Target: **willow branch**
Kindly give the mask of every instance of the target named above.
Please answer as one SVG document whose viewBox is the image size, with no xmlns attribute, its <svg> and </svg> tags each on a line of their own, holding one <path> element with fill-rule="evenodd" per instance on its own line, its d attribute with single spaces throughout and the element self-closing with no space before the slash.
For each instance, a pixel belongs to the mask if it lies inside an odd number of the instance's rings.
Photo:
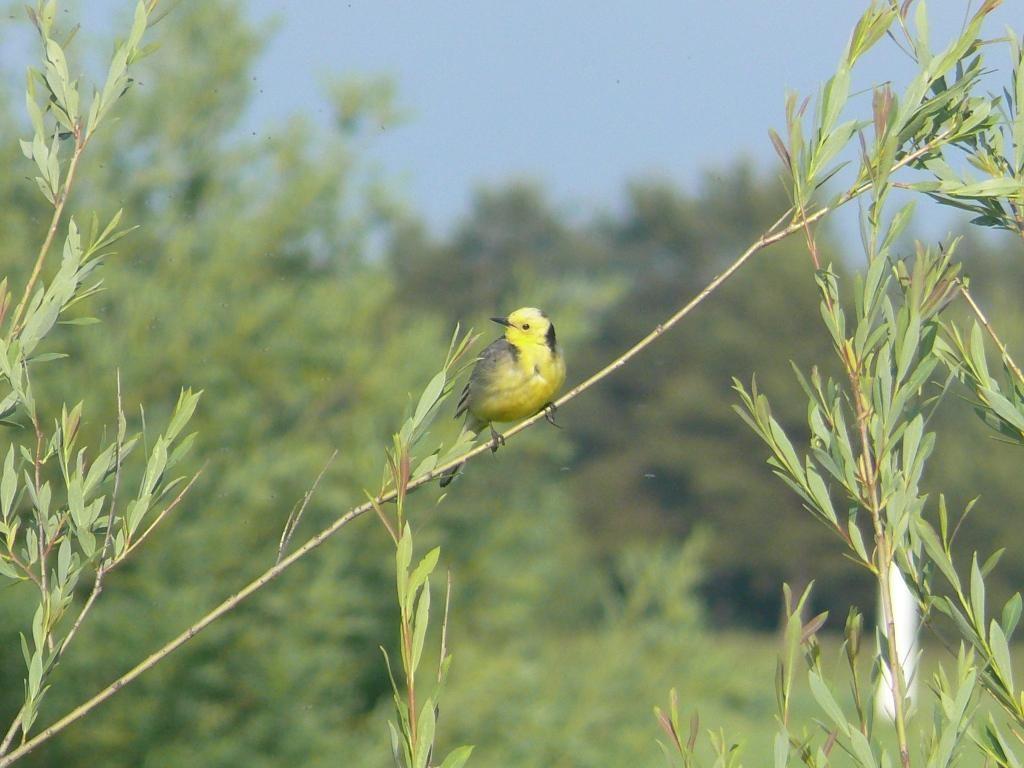
<svg viewBox="0 0 1024 768">
<path fill-rule="evenodd" d="M 1003 361 L 1013 373 L 1019 385 L 1024 386 L 1024 375 L 1009 353 L 1007 346 L 1000 338 L 984 313 L 974 299 L 967 286 L 961 282 L 959 286 L 960 291 L 978 320 L 985 329 L 999 350 Z"/>
<path fill-rule="evenodd" d="M 42 268 L 59 226 L 65 206 L 74 181 L 79 160 L 85 148 L 86 143 L 82 136 L 81 125 L 76 125 L 74 130 L 75 140 L 75 148 L 69 164 L 64 183 L 54 203 L 54 212 L 46 235 L 37 255 L 33 268 L 21 298 L 11 319 L 11 328 L 8 338 L 12 338 L 21 330 L 20 323 L 34 288 L 40 276 Z"/>
</svg>

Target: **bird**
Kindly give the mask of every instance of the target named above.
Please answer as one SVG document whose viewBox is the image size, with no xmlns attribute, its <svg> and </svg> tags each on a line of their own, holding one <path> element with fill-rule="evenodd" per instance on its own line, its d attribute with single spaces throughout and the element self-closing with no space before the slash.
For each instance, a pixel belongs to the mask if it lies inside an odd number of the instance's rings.
<svg viewBox="0 0 1024 768">
<path fill-rule="evenodd" d="M 489 319 L 505 328 L 504 335 L 487 346 L 479 356 L 459 400 L 455 417 L 465 416 L 464 430 L 476 436 L 486 427 L 490 428 L 493 453 L 505 439 L 494 427 L 495 422 L 508 422 L 532 416 L 544 409 L 547 420 L 555 426 L 553 398 L 564 384 L 566 373 L 565 361 L 557 339 L 554 325 L 544 312 L 534 307 L 523 307 L 504 317 L 493 317 Z M 460 465 L 446 472 L 439 481 L 442 488 L 446 487 L 460 470 Z"/>
</svg>

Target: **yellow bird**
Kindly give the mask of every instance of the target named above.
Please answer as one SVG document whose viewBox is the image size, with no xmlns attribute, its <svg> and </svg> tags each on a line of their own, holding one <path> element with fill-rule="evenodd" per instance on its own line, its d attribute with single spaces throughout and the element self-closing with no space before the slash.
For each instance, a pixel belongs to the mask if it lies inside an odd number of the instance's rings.
<svg viewBox="0 0 1024 768">
<path fill-rule="evenodd" d="M 455 417 L 466 415 L 465 429 L 475 434 L 490 426 L 493 452 L 504 439 L 494 428 L 494 422 L 507 422 L 529 417 L 548 407 L 546 417 L 553 425 L 553 399 L 564 383 L 566 372 L 564 358 L 557 342 L 554 325 L 540 309 L 525 307 L 516 310 L 506 317 L 490 319 L 506 328 L 504 335 L 487 346 L 479 357 L 459 401 Z M 441 487 L 447 486 L 458 472 L 458 466 L 441 476 Z"/>
</svg>

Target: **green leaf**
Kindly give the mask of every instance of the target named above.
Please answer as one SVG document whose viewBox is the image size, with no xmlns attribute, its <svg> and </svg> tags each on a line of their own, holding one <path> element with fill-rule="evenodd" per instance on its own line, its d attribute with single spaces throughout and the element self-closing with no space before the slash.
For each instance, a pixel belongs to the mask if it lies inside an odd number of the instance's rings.
<svg viewBox="0 0 1024 768">
<path fill-rule="evenodd" d="M 831 500 L 829 492 L 819 472 L 808 457 L 805 470 L 809 492 L 821 514 L 834 525 L 838 526 L 838 521 Z"/>
<path fill-rule="evenodd" d="M 4 463 L 2 480 L 0 478 L 0 515 L 5 522 L 10 515 L 17 486 L 17 473 L 14 467 L 14 446 L 10 445 Z"/>
<path fill-rule="evenodd" d="M 923 64 L 927 64 L 931 58 L 931 54 L 929 44 L 929 32 L 927 6 L 925 0 L 921 0 L 917 4 L 914 16 L 915 34 L 914 47 L 915 51 L 919 60 Z"/>
<path fill-rule="evenodd" d="M 409 570 L 412 554 L 412 534 L 408 523 L 406 523 L 396 549 L 396 561 L 398 596 L 401 605 L 405 607 L 408 603 L 407 598 L 409 578 Z"/>
<path fill-rule="evenodd" d="M 133 49 L 137 48 L 145 32 L 147 24 L 147 14 L 145 0 L 139 0 L 135 9 L 132 28 L 131 28 L 128 39 L 128 46 Z"/>
<path fill-rule="evenodd" d="M 457 748 L 451 751 L 444 759 L 439 768 L 462 768 L 468 760 L 473 750 L 473 746 L 468 745 Z"/>
<path fill-rule="evenodd" d="M 787 470 L 801 486 L 806 482 L 800 461 L 786 433 L 773 417 L 769 417 L 770 432 L 773 443 L 773 447 L 779 457 L 784 463 Z"/>
<path fill-rule="evenodd" d="M 1012 637 L 1021 615 L 1022 609 L 1022 600 L 1021 595 L 1018 591 L 1005 603 L 1002 613 L 1002 627 L 1007 638 Z"/>
<path fill-rule="evenodd" d="M 34 80 L 32 77 L 32 69 L 29 72 L 29 86 L 26 92 L 26 106 L 33 128 L 35 136 L 41 137 L 46 133 L 45 129 L 42 112 L 35 98 L 35 93 Z"/>
<path fill-rule="evenodd" d="M 409 579 L 407 590 L 407 601 L 406 610 L 410 612 L 412 607 L 411 601 L 415 599 L 416 594 L 420 587 L 433 572 L 438 560 L 440 552 L 440 547 L 435 547 L 424 556 L 413 571 Z"/>
<path fill-rule="evenodd" d="M 1008 692 L 1014 693 L 1014 688 L 1011 657 L 1006 636 L 999 624 L 992 620 L 989 632 L 989 645 L 1000 677 L 1004 683 Z"/>
<path fill-rule="evenodd" d="M 51 361 L 66 358 L 70 356 L 66 353 L 51 352 L 45 353 L 32 357 L 25 362 L 32 363 L 48 362 Z"/>
<path fill-rule="evenodd" d="M 173 441 L 189 421 L 193 415 L 203 391 L 194 392 L 190 389 L 183 389 L 180 394 L 172 417 L 165 433 L 167 440 Z"/>
<path fill-rule="evenodd" d="M 919 518 L 915 522 L 916 530 L 929 557 L 944 575 L 949 583 L 959 592 L 961 588 L 959 577 L 951 560 L 938 536 L 930 524 Z"/>
<path fill-rule="evenodd" d="M 66 536 L 62 541 L 58 551 L 57 566 L 58 582 L 63 585 L 67 583 L 69 573 L 71 564 L 71 547 L 70 540 Z"/>
<path fill-rule="evenodd" d="M 98 485 L 107 474 L 110 471 L 114 469 L 115 455 L 116 445 L 111 444 L 94 460 L 89 469 L 83 487 L 83 494 L 86 498 Z"/>
<path fill-rule="evenodd" d="M 1019 196 L 1024 190 L 1020 182 L 1011 178 L 1000 177 L 974 183 L 958 185 L 954 184 L 942 184 L 940 189 L 943 193 L 959 197 L 988 198 L 1000 198 L 1010 196 Z"/>
<path fill-rule="evenodd" d="M 859 729 L 849 728 L 850 745 L 856 759 L 865 768 L 874 768 L 878 765 L 870 744 L 865 736 Z"/>
<path fill-rule="evenodd" d="M 51 205 L 55 203 L 55 199 L 54 194 L 50 187 L 49 183 L 43 177 L 35 176 L 34 180 L 44 197 Z"/>
<path fill-rule="evenodd" d="M 4 576 L 12 579 L 19 580 L 23 578 L 19 573 L 7 560 L 0 556 L 0 576 Z"/>
<path fill-rule="evenodd" d="M 987 366 L 987 361 L 981 327 L 975 322 L 972 327 L 970 341 L 970 361 L 978 377 L 980 386 L 987 388 L 991 387 L 991 381 Z"/>
<path fill-rule="evenodd" d="M 922 414 L 918 414 L 910 423 L 904 432 L 902 443 L 903 447 L 902 463 L 904 473 L 909 475 L 915 460 L 923 431 L 924 421 Z"/>
<path fill-rule="evenodd" d="M 811 692 L 818 704 L 833 723 L 845 735 L 849 735 L 851 730 L 843 711 L 819 673 L 812 669 L 808 677 Z"/>
<path fill-rule="evenodd" d="M 438 464 L 438 453 L 432 453 L 423 459 L 416 467 L 413 471 L 411 477 L 414 480 L 432 471 Z"/>
<path fill-rule="evenodd" d="M 394 723 L 389 720 L 388 724 L 392 753 L 396 768 L 404 768 L 406 764 L 403 758 L 404 751 L 403 740 L 400 736 Z"/>
<path fill-rule="evenodd" d="M 96 550 L 96 538 L 89 529 L 82 528 L 76 528 L 76 536 L 83 554 L 86 559 L 91 559 Z M 99 508 L 102 503 L 102 499 L 100 499 L 96 509 L 98 517 Z"/>
<path fill-rule="evenodd" d="M 970 600 L 975 625 L 980 635 L 984 636 L 985 618 L 985 584 L 978 563 L 976 554 L 972 559 L 970 590 L 971 596 Z"/>
<path fill-rule="evenodd" d="M 994 413 L 1018 431 L 1024 433 L 1024 415 L 1008 400 L 996 391 L 989 389 L 979 389 L 979 393 Z"/>
<path fill-rule="evenodd" d="M 83 482 L 80 476 L 76 473 L 67 484 L 67 494 L 68 510 L 72 520 L 77 526 L 87 527 L 88 523 L 85 519 L 85 500 L 83 486 Z"/>
<path fill-rule="evenodd" d="M 886 258 L 874 258 L 869 265 L 864 280 L 864 286 L 862 296 L 863 316 L 870 317 L 880 294 L 879 288 L 884 286 L 882 279 L 888 265 Z"/>
<path fill-rule="evenodd" d="M 897 358 L 897 381 L 903 381 L 917 351 L 920 339 L 920 319 L 915 311 L 911 311 L 906 330 L 901 343 Z"/>
<path fill-rule="evenodd" d="M 435 706 L 432 699 L 428 698 L 422 707 L 418 723 L 417 744 L 417 753 L 414 757 L 416 768 L 426 768 L 428 760 L 434 744 L 435 731 L 436 725 Z"/>
<path fill-rule="evenodd" d="M 27 682 L 28 690 L 28 699 L 35 699 L 39 693 L 42 680 L 42 674 L 43 670 L 42 665 L 42 649 L 37 647 L 29 665 Z"/>
<path fill-rule="evenodd" d="M 434 376 L 422 393 L 413 417 L 413 421 L 416 425 L 420 425 L 426 417 L 431 408 L 436 404 L 444 388 L 447 379 L 445 371 L 441 371 Z"/>
<path fill-rule="evenodd" d="M 412 656 L 410 670 L 410 674 L 414 675 L 418 668 L 424 645 L 427 630 L 429 623 L 430 595 L 429 580 L 428 578 L 421 593 L 417 604 L 413 630 Z"/>
<path fill-rule="evenodd" d="M 915 201 L 912 200 L 905 205 L 901 207 L 891 219 L 889 227 L 882 244 L 882 249 L 885 250 L 893 245 L 898 237 L 903 233 L 910 222 L 916 205 Z"/>
</svg>

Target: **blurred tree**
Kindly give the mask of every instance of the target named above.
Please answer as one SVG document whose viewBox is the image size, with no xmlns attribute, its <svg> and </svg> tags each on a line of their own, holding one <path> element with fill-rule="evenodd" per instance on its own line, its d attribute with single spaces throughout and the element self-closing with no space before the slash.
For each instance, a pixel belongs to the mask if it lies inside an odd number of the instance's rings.
<svg viewBox="0 0 1024 768">
<path fill-rule="evenodd" d="M 699 522 L 713 530 L 704 585 L 718 618 L 771 627 L 779 615 L 779 582 L 806 582 L 813 572 L 819 580 L 850 579 L 850 573 L 832 553 L 829 539 L 770 476 L 761 450 L 748 440 L 732 408 L 731 377 L 746 379 L 754 372 L 767 391 L 789 390 L 793 373 L 786 361 L 789 350 L 799 350 L 794 361 L 801 366 L 829 345 L 824 333 L 819 332 L 811 266 L 798 241 L 785 241 L 759 257 L 685 323 L 635 361 L 631 375 L 617 376 L 569 411 L 578 464 L 572 480 L 581 511 L 585 509 L 600 549 L 613 552 L 625 540 L 685 535 Z M 628 291 L 603 316 L 594 342 L 584 351 L 583 368 L 591 369 L 637 339 L 697 293 L 787 207 L 781 188 L 757 178 L 750 167 L 741 165 L 728 172 L 706 176 L 700 193 L 692 197 L 659 182 L 632 185 L 626 211 L 601 225 L 621 268 L 634 276 Z M 777 402 L 779 417 L 793 425 L 803 420 L 798 398 Z M 830 247 L 828 256 L 841 267 L 841 255 Z M 825 583 L 818 596 L 830 594 Z"/>
</svg>

